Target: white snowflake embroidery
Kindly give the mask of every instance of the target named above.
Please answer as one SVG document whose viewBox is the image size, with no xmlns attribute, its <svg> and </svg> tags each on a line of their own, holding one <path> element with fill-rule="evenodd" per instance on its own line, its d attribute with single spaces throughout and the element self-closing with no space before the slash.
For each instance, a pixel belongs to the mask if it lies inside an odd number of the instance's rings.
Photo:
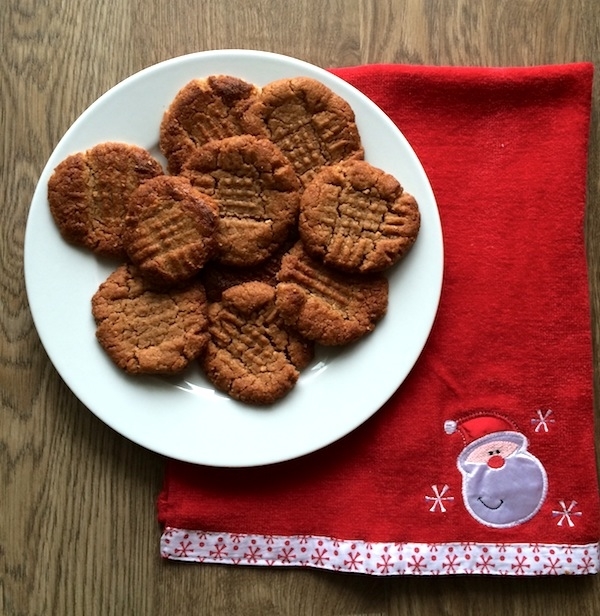
<svg viewBox="0 0 600 616">
<path fill-rule="evenodd" d="M 549 409 L 544 412 L 539 408 L 536 413 L 538 417 L 531 419 L 531 424 L 536 425 L 535 432 L 543 431 L 547 433 L 549 432 L 549 423 L 555 423 L 555 419 L 550 419 L 550 415 L 552 415 L 553 411 Z"/>
<path fill-rule="evenodd" d="M 441 489 L 441 491 L 437 484 L 431 486 L 434 494 L 433 496 L 425 495 L 425 500 L 433 503 L 429 510 L 431 512 L 435 512 L 438 507 L 440 512 L 445 513 L 447 510 L 444 504 L 444 501 L 453 501 L 455 497 L 449 496 L 443 496 L 448 492 L 449 488 L 448 484 L 444 484 Z"/>
<path fill-rule="evenodd" d="M 574 507 L 578 504 L 573 499 L 567 507 L 564 500 L 559 500 L 559 505 L 563 508 L 559 511 L 553 510 L 551 515 L 554 517 L 560 516 L 556 526 L 562 526 L 565 521 L 570 528 L 576 526 L 573 520 L 573 516 L 581 516 L 582 512 L 578 511 L 574 511 Z"/>
</svg>

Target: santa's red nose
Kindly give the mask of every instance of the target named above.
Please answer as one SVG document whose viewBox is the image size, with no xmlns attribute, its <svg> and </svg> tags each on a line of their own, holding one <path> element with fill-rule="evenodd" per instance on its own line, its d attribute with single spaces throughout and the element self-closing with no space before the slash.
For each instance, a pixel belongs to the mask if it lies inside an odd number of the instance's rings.
<svg viewBox="0 0 600 616">
<path fill-rule="evenodd" d="M 489 467 L 496 469 L 503 467 L 505 463 L 505 461 L 503 457 L 499 455 L 493 455 L 488 459 L 487 463 Z"/>
</svg>

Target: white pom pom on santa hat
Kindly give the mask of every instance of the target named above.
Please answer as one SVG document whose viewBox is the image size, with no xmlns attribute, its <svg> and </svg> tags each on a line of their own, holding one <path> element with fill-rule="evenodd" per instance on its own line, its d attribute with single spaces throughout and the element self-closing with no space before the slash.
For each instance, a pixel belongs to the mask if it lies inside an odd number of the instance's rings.
<svg viewBox="0 0 600 616">
<path fill-rule="evenodd" d="M 444 431 L 448 434 L 453 434 L 457 429 L 458 423 L 454 420 L 446 420 L 444 423 Z"/>
</svg>

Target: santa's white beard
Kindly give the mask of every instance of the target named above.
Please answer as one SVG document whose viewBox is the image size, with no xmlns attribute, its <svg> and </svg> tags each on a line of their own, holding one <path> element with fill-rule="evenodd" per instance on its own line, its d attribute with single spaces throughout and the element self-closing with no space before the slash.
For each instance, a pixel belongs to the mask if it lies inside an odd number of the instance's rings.
<svg viewBox="0 0 600 616">
<path fill-rule="evenodd" d="M 536 514 L 545 499 L 547 484 L 546 472 L 538 459 L 527 452 L 520 452 L 506 458 L 502 468 L 494 469 L 485 464 L 463 463 L 459 468 L 463 476 L 463 497 L 465 505 L 473 517 L 483 524 L 499 528 L 515 526 L 528 520 Z"/>
</svg>

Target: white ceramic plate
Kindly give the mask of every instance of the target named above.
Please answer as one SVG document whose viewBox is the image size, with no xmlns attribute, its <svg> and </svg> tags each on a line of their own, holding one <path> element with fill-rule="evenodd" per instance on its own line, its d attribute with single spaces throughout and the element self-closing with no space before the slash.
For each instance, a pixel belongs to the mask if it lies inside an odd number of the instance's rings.
<svg viewBox="0 0 600 616">
<path fill-rule="evenodd" d="M 441 289 L 443 266 L 443 248 L 441 227 L 434 196 L 425 173 L 410 145 L 386 115 L 359 91 L 324 70 L 289 57 L 259 51 L 227 50 L 192 54 L 157 64 L 128 78 L 103 95 L 82 114 L 59 142 L 43 171 L 32 200 L 25 237 L 25 277 L 30 306 L 37 331 L 55 368 L 79 400 L 114 430 L 142 446 L 169 457 L 193 463 L 229 467 L 253 466 L 288 460 L 322 448 L 354 430 L 378 410 L 406 378 L 422 350 L 435 318 Z M 104 141 L 115 140 L 133 143 L 148 149 L 158 156 L 158 132 L 162 114 L 179 89 L 192 78 L 225 73 L 262 85 L 279 78 L 303 75 L 318 79 L 348 101 L 354 109 L 368 161 L 396 176 L 417 199 L 422 213 L 422 227 L 417 242 L 405 260 L 390 273 L 389 311 L 372 334 L 348 348 L 335 350 L 319 349 L 315 361 L 304 371 L 292 393 L 267 409 L 242 405 L 215 391 L 195 366 L 178 378 L 130 377 L 116 369 L 98 344 L 90 306 L 91 296 L 117 264 L 101 260 L 64 242 L 50 216 L 47 199 L 47 182 L 55 166 L 68 155 Z"/>
</svg>

